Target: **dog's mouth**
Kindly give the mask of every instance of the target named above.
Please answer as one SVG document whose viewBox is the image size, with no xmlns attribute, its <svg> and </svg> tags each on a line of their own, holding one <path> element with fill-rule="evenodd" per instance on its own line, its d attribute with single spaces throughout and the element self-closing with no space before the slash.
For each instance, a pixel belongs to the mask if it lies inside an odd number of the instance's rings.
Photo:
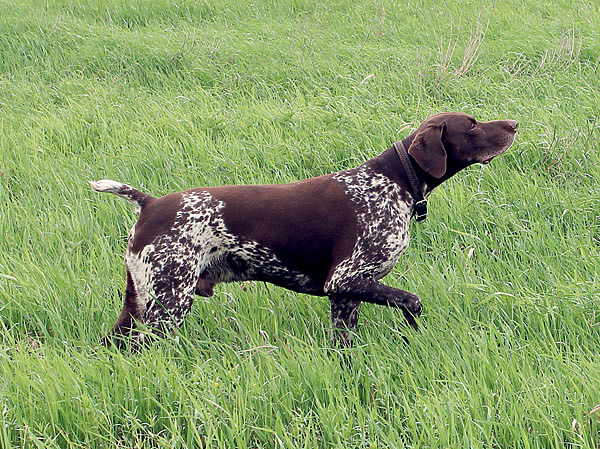
<svg viewBox="0 0 600 449">
<path fill-rule="evenodd" d="M 490 155 L 480 161 L 480 163 L 486 165 L 490 163 L 494 158 L 503 153 L 509 148 L 511 147 L 514 141 L 514 134 L 505 136 L 503 140 L 499 142 L 500 150 Z"/>
<path fill-rule="evenodd" d="M 503 148 L 499 151 L 485 155 L 484 156 L 480 158 L 478 162 L 485 165 L 489 164 L 493 159 L 503 153 L 507 148 Z"/>
<path fill-rule="evenodd" d="M 498 152 L 487 155 L 481 158 L 478 162 L 485 165 L 489 164 L 493 159 L 506 151 L 510 145 L 509 145 L 505 147 L 507 148 L 503 148 L 499 151 Z"/>
</svg>

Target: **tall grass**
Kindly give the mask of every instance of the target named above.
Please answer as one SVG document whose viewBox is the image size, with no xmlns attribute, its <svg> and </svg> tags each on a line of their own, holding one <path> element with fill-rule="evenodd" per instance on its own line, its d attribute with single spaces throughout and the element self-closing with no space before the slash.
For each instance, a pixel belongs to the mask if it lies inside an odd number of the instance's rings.
<svg viewBox="0 0 600 449">
<path fill-rule="evenodd" d="M 310 0 L 236 2 L 198 1 L 18 2 L 0 1 L 0 448 L 262 447 L 533 448 L 598 447 L 600 390 L 600 199 L 599 116 L 600 10 L 596 1 L 525 2 L 489 1 L 322 2 Z M 424 301 L 421 333 L 407 331 L 400 313 L 376 306 L 363 306 L 353 349 L 341 353 L 329 346 L 328 301 L 259 283 L 222 285 L 213 298 L 198 298 L 181 331 L 141 354 L 129 355 L 95 346 L 117 316 L 124 287 L 123 253 L 126 235 L 136 216 L 125 202 L 92 193 L 86 180 L 112 177 L 157 195 L 200 185 L 287 182 L 355 166 L 414 129 L 427 115 L 450 110 L 469 112 L 482 119 L 514 118 L 521 124 L 515 145 L 489 166 L 466 169 L 431 195 L 429 221 L 411 227 L 412 244 L 385 282 L 416 292 Z"/>
</svg>

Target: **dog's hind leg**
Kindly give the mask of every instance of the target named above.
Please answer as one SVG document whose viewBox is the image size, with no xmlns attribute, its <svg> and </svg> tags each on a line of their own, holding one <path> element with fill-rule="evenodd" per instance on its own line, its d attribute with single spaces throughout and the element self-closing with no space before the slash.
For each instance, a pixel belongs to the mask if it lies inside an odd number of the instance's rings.
<svg viewBox="0 0 600 449">
<path fill-rule="evenodd" d="M 123 308 L 118 318 L 109 333 L 101 339 L 101 344 L 108 347 L 114 344 L 118 347 L 122 347 L 123 343 L 123 338 L 129 336 L 136 325 L 136 321 L 140 321 L 142 318 L 143 311 L 139 304 L 136 289 L 129 269 L 127 269 L 127 279 L 124 302 Z"/>
<path fill-rule="evenodd" d="M 195 257 L 185 257 L 181 254 L 172 254 L 160 259 L 160 263 L 156 263 L 146 272 L 150 272 L 145 307 L 142 322 L 147 326 L 153 336 L 162 337 L 168 332 L 179 328 L 191 307 L 198 280 L 197 268 L 198 262 Z M 141 344 L 146 337 L 142 334 L 138 334 L 135 345 Z"/>
</svg>

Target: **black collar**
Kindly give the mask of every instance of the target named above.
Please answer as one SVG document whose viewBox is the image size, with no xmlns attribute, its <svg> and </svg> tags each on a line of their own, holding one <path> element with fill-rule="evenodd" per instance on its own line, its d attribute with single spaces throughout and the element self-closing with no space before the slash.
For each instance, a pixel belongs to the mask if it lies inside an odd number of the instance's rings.
<svg viewBox="0 0 600 449">
<path fill-rule="evenodd" d="M 417 177 L 407 152 L 401 140 L 392 144 L 395 150 L 407 175 L 409 181 L 413 192 L 414 200 L 412 215 L 416 217 L 416 221 L 420 222 L 425 220 L 427 216 L 427 201 L 424 197 L 423 191 Z"/>
</svg>

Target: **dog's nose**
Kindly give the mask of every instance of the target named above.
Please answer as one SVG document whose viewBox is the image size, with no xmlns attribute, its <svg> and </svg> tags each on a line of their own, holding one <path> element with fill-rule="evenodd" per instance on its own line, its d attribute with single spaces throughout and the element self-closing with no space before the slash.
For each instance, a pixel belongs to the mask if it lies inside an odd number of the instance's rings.
<svg viewBox="0 0 600 449">
<path fill-rule="evenodd" d="M 508 125 L 516 132 L 518 128 L 518 124 L 517 121 L 513 120 L 507 120 Z"/>
</svg>

